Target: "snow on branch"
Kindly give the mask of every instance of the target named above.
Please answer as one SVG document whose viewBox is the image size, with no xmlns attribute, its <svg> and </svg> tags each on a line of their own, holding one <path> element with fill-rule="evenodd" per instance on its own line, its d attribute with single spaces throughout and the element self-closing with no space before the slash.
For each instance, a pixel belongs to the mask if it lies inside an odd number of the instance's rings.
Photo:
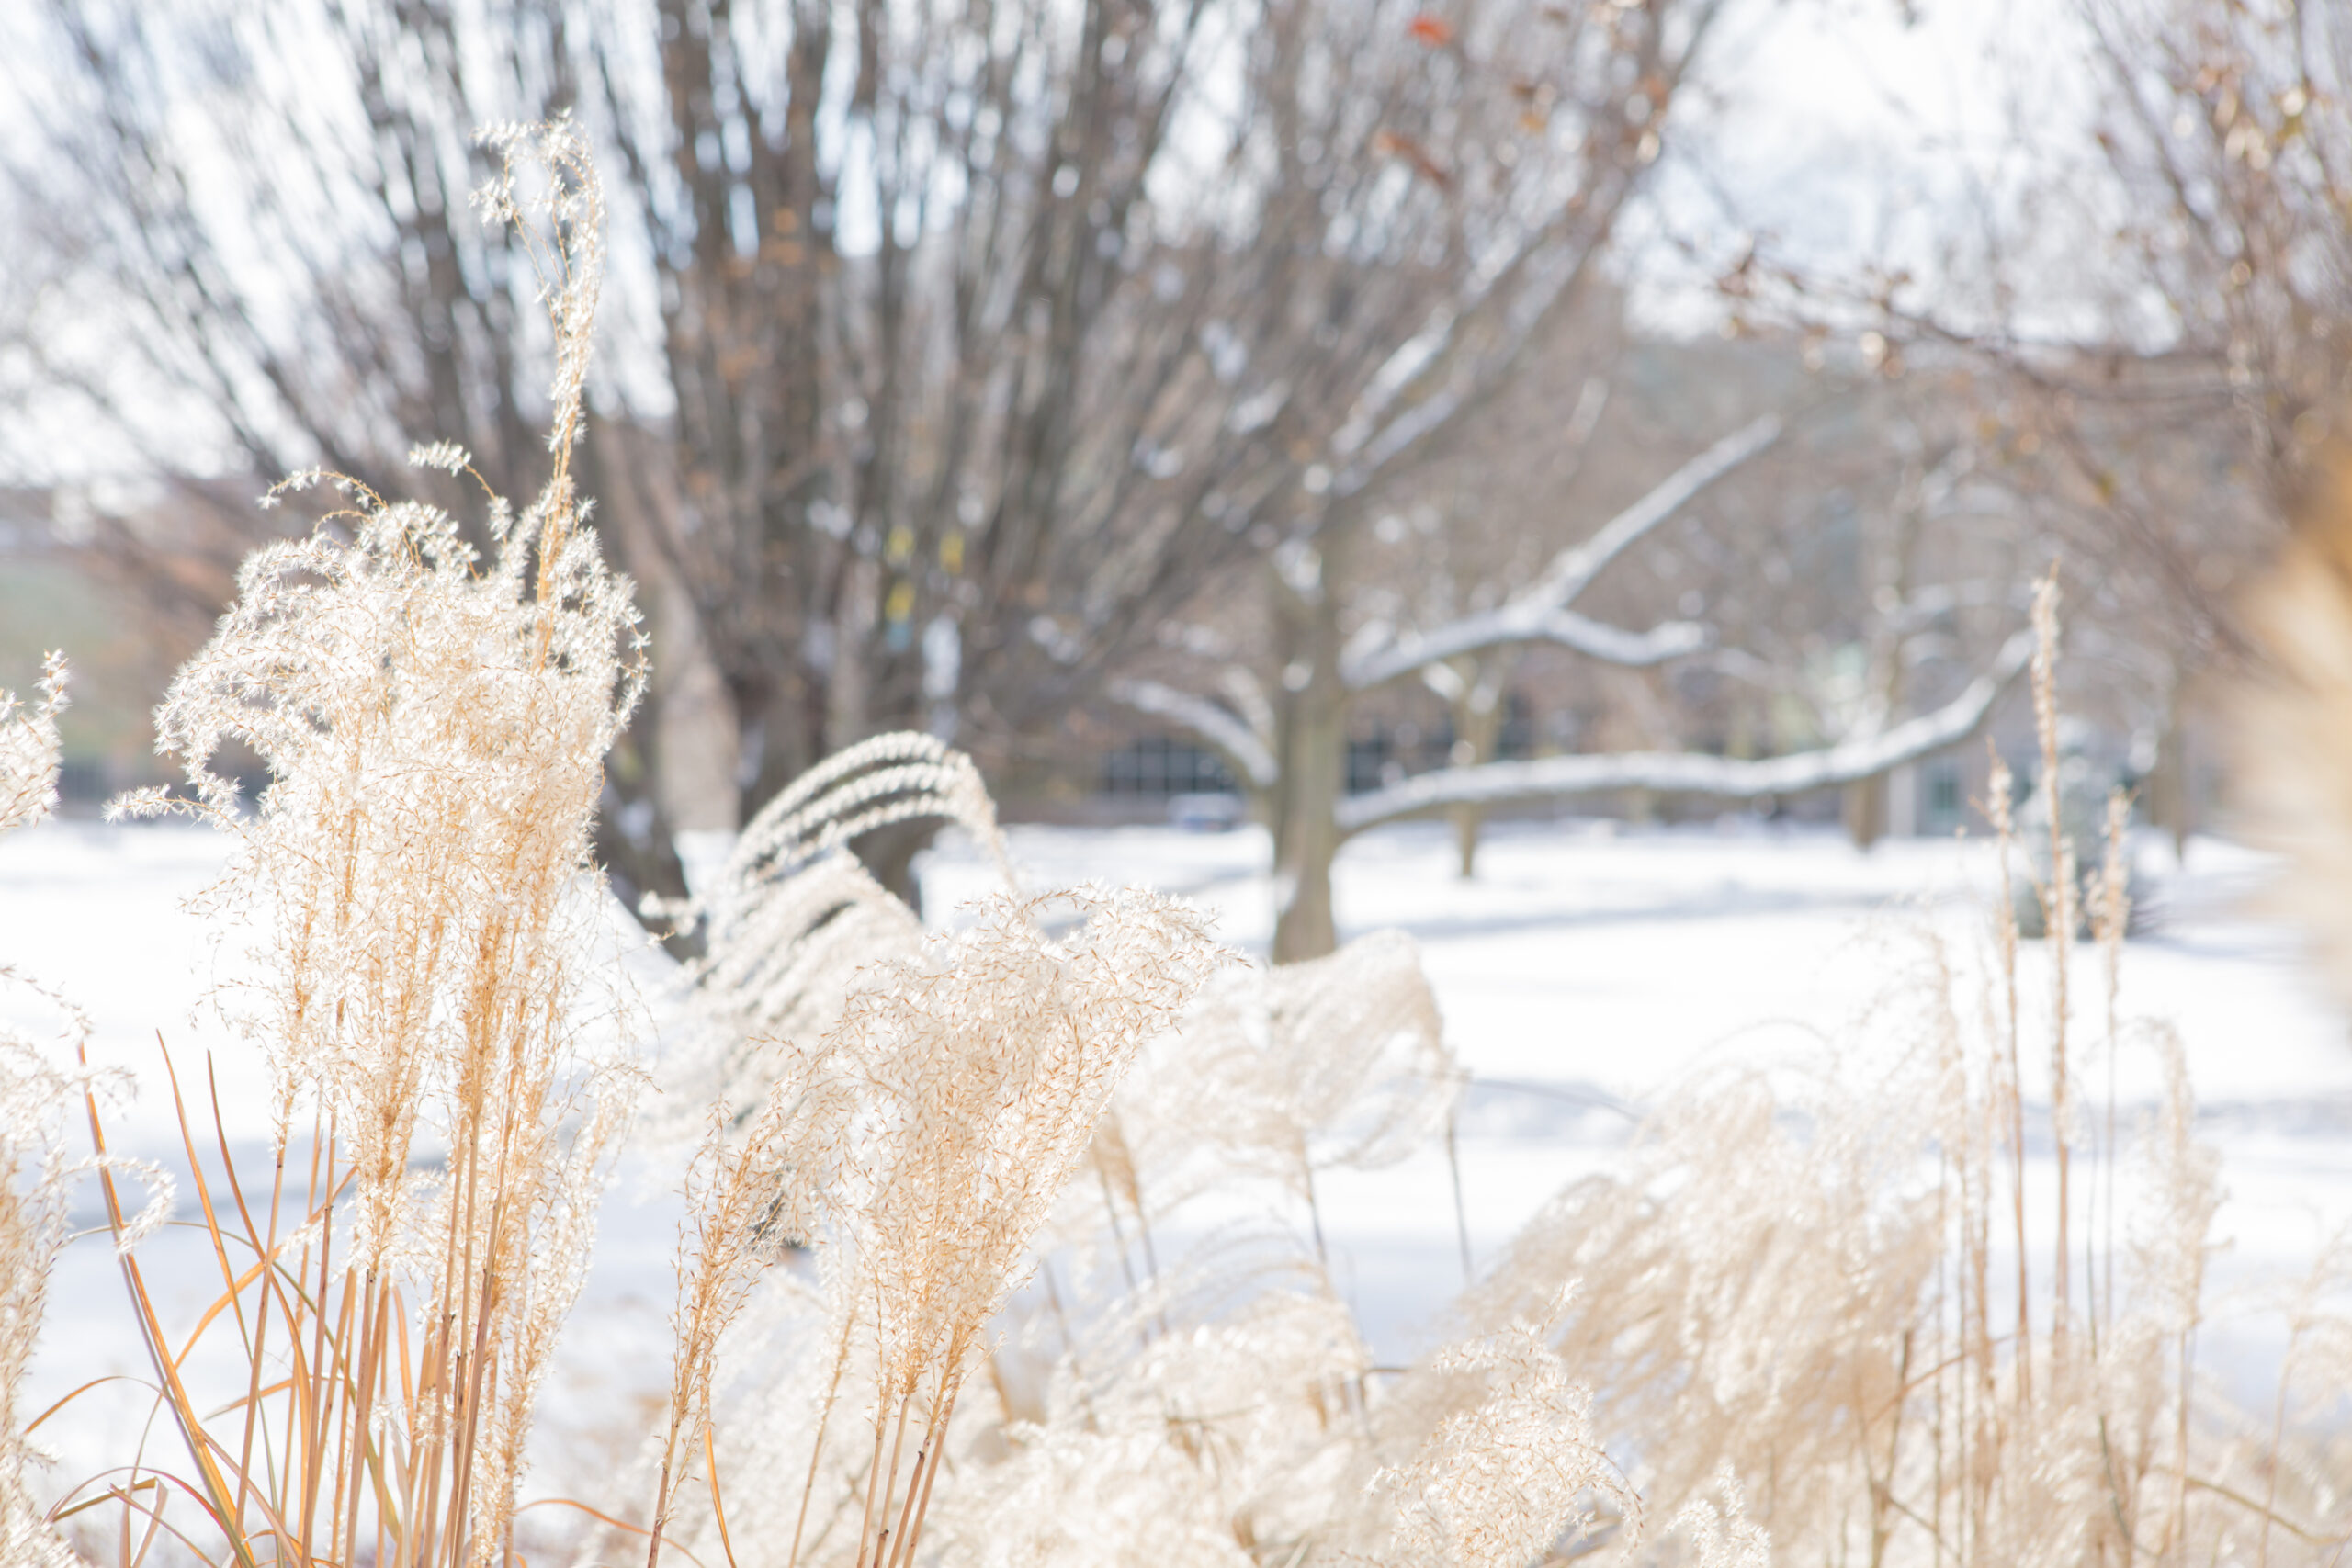
<svg viewBox="0 0 2352 1568">
<path fill-rule="evenodd" d="M 1693 622 L 1668 622 L 1639 634 L 1563 609 L 1531 625 L 1508 618 L 1505 609 L 1466 617 L 1430 634 L 1412 637 L 1351 663 L 1342 673 L 1353 690 L 1373 687 L 1435 662 L 1510 642 L 1549 640 L 1608 663 L 1640 668 L 1705 650 L 1713 640 L 1709 628 Z"/>
<path fill-rule="evenodd" d="M 1769 447 L 1782 433 L 1780 418 L 1768 414 L 1723 437 L 1611 519 L 1586 541 L 1561 553 L 1524 597 L 1542 600 L 1555 607 L 1571 603 L 1608 564 L 1625 549 L 1678 512 L 1709 486 Z"/>
<path fill-rule="evenodd" d="M 1493 610 L 1465 616 L 1426 633 L 1411 633 L 1352 660 L 1342 673 L 1351 690 L 1377 686 L 1436 660 L 1512 642 L 1544 640 L 1559 642 L 1611 662 L 1639 665 L 1694 652 L 1706 646 L 1705 632 L 1686 623 L 1671 623 L 1637 634 L 1571 615 L 1566 608 L 1611 562 L 1715 481 L 1772 445 L 1782 432 L 1779 418 L 1767 415 L 1718 440 L 1607 523 L 1589 538 L 1557 555 L 1532 585 Z"/>
<path fill-rule="evenodd" d="M 1734 798 L 1795 793 L 1868 778 L 1963 739 L 1984 723 L 2000 692 L 2025 669 L 2033 653 L 2034 637 L 2029 630 L 2013 635 L 1992 667 L 1950 705 L 1864 739 L 1777 758 L 1749 761 L 1696 753 L 1647 752 L 1584 754 L 1438 770 L 1341 802 L 1336 817 L 1342 830 L 1351 833 L 1385 821 L 1456 804 L 1496 805 L 1619 788 L 1635 788 Z"/>
<path fill-rule="evenodd" d="M 1711 629 L 1698 623 L 1685 621 L 1667 622 L 1638 634 L 1564 610 L 1546 619 L 1538 632 L 1543 639 L 1564 645 L 1606 662 L 1631 667 L 1645 666 L 1702 651 L 1713 641 Z"/>
<path fill-rule="evenodd" d="M 1194 732 L 1238 767 L 1250 785 L 1269 789 L 1277 780 L 1279 769 L 1270 747 L 1247 723 L 1227 709 L 1204 698 L 1152 681 L 1125 680 L 1112 682 L 1106 689 L 1107 695 L 1131 708 L 1175 722 Z"/>
</svg>

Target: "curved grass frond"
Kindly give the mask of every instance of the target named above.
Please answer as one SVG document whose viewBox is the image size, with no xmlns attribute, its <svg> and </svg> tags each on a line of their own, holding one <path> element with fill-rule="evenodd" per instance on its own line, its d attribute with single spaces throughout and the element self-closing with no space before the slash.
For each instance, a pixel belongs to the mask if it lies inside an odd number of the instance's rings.
<svg viewBox="0 0 2352 1568">
<path fill-rule="evenodd" d="M 680 1106 L 756 1104 L 786 1065 L 782 1042 L 815 1042 L 834 1027 L 862 966 L 914 955 L 922 944 L 922 923 L 904 902 L 876 882 L 850 850 L 858 837 L 899 823 L 935 818 L 963 829 L 995 860 L 1008 891 L 1013 885 L 991 798 L 969 758 L 929 735 L 892 732 L 853 746 L 818 764 L 768 803 L 745 829 L 704 907 L 706 953 L 689 974 L 686 1025 L 665 1066 L 665 1088 Z M 684 1131 L 673 1112 L 668 1130 Z"/>
</svg>

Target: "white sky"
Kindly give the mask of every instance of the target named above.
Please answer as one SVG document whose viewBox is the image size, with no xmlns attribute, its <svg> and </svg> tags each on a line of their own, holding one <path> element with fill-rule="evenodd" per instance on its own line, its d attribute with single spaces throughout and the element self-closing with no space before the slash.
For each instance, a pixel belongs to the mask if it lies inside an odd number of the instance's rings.
<svg viewBox="0 0 2352 1568">
<path fill-rule="evenodd" d="M 1660 242 L 1666 232 L 1718 245 L 1728 262 L 1745 231 L 1769 235 L 1783 252 L 1833 270 L 1886 258 L 1929 276 L 1936 243 L 1976 201 L 2009 196 L 2030 166 L 2074 162 L 2086 152 L 2096 93 L 2085 36 L 2072 0 L 1915 0 L 1907 18 L 1902 0 L 1747 0 L 1733 6 L 1709 42 L 1699 81 L 1675 109 L 1679 132 L 1627 255 L 1637 309 L 1648 325 L 1686 331 L 1713 324 L 1722 307 L 1692 288 L 1693 274 Z"/>
</svg>

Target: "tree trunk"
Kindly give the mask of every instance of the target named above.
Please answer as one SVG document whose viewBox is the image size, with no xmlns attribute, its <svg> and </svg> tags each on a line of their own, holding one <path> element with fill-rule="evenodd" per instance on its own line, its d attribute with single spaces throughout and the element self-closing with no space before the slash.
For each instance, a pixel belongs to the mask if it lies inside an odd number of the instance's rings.
<svg viewBox="0 0 2352 1568">
<path fill-rule="evenodd" d="M 1864 539 L 1866 581 L 1875 611 L 1868 636 L 1866 713 L 1873 731 L 1895 721 L 1903 699 L 1904 629 L 1896 618 L 1911 597 L 1916 551 L 1927 502 L 1925 488 L 1930 479 L 1915 467 L 1905 479 L 1903 493 L 1879 527 L 1872 527 L 1866 514 Z M 1849 783 L 1842 792 L 1842 818 L 1851 843 L 1868 853 L 1889 829 L 1889 778 L 1881 773 Z"/>
<path fill-rule="evenodd" d="M 1844 825 L 1854 847 L 1867 853 L 1888 830 L 1888 774 L 1882 773 L 1847 784 L 1842 791 L 1842 814 Z"/>
<path fill-rule="evenodd" d="M 1272 945 L 1272 961 L 1283 964 L 1328 955 L 1338 947 L 1330 873 L 1340 840 L 1334 812 L 1344 787 L 1345 746 L 1344 712 L 1336 703 L 1291 724 L 1284 765 L 1293 777 L 1282 857 L 1276 863 L 1277 915 Z"/>
<path fill-rule="evenodd" d="M 2194 826 L 2180 691 L 2177 683 L 2167 697 L 2163 729 L 2158 739 L 2156 757 L 2143 785 L 2149 821 L 2169 835 L 2175 848 L 2177 864 L 2185 861 L 2187 840 Z"/>
<path fill-rule="evenodd" d="M 1514 660 L 1507 653 L 1500 660 L 1501 669 L 1488 670 L 1489 660 L 1479 660 L 1461 696 L 1453 704 L 1455 739 L 1452 761 L 1454 765 L 1473 765 L 1494 761 L 1508 706 L 1503 688 Z M 1475 879 L 1476 857 L 1487 810 L 1476 804 L 1464 804 L 1452 809 L 1460 879 Z"/>
<path fill-rule="evenodd" d="M 1281 813 L 1276 828 L 1274 963 L 1286 964 L 1329 955 L 1338 946 L 1330 874 L 1341 839 L 1335 814 L 1346 788 L 1347 694 L 1340 677 L 1337 586 L 1343 579 L 1332 556 L 1342 547 L 1343 530 L 1329 530 L 1321 558 L 1278 568 L 1272 587 L 1283 666 L 1283 692 L 1276 705 Z"/>
</svg>

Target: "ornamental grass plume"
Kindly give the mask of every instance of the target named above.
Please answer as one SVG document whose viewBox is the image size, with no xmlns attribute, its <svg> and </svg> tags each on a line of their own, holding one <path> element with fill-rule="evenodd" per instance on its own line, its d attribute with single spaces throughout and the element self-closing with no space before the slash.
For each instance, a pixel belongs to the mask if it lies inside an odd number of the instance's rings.
<svg viewBox="0 0 2352 1568">
<path fill-rule="evenodd" d="M 1147 1041 L 1170 1027 L 1224 955 L 1192 907 L 1143 893 L 1083 888 L 1032 899 L 1003 895 L 981 903 L 968 926 L 857 971 L 823 1040 L 798 1053 L 745 1131 L 721 1101 L 689 1188 L 690 1234 L 682 1239 L 679 1344 L 647 1562 L 656 1563 L 677 1495 L 675 1479 L 710 1418 L 719 1342 L 762 1269 L 790 1245 L 814 1247 L 826 1310 L 821 1382 L 792 1379 L 809 1438 L 784 1560 L 885 1565 L 913 1561 L 967 1376 L 989 1348 L 990 1325 L 1036 1263 L 1033 1244 L 1087 1149 L 1105 1104 Z M 737 1552 L 716 1486 L 709 1526 L 730 1558 Z M 714 1437 L 700 1457 L 709 1468 L 741 1469 Z M 862 1407 L 872 1445 L 839 1428 Z M 745 1550 L 773 1552 L 786 1538 L 773 1522 L 764 1543 Z"/>
<path fill-rule="evenodd" d="M 1146 893 L 1080 889 L 1031 901 L 1001 897 L 983 904 L 968 929 L 929 944 L 922 958 L 882 964 L 850 998 L 827 1052 L 859 1087 L 858 1136 L 836 1145 L 831 1204 L 850 1258 L 842 1271 L 849 1312 L 871 1315 L 878 1394 L 857 1562 L 885 1568 L 911 1560 L 959 1392 L 990 1322 L 1028 1272 L 1029 1249 L 1090 1145 L 1098 1118 L 1146 1042 L 1170 1026 L 1221 959 L 1197 910 Z M 1040 928 L 1046 915 L 1076 912 L 1085 923 L 1057 940 Z M 918 1438 L 898 1486 L 910 1427 Z"/>
<path fill-rule="evenodd" d="M 1548 1340 L 1551 1322 L 1520 1321 L 1442 1349 L 1429 1361 L 1424 1374 L 1473 1384 L 1475 1390 L 1435 1423 L 1408 1461 L 1375 1474 L 1373 1487 L 1393 1498 L 1395 1519 L 1382 1562 L 1419 1568 L 1518 1568 L 1575 1548 L 1592 1520 L 1585 1501 L 1594 1495 L 1611 1503 L 1628 1544 L 1640 1536 L 1641 1501 L 1603 1452 L 1590 1422 L 1591 1390 L 1572 1382 L 1567 1366 Z"/>
<path fill-rule="evenodd" d="M 944 1560 L 1019 1568 L 1082 1562 L 1145 1568 L 1230 1568 L 1303 1556 L 1333 1523 L 1333 1501 L 1361 1495 L 1364 1468 L 1359 1389 L 1372 1362 L 1351 1312 L 1316 1276 L 1227 1298 L 1169 1333 L 1136 1334 L 1175 1305 L 1155 1299 L 1143 1312 L 1108 1314 L 1055 1366 L 1034 1419 L 1006 1416 L 998 1462 L 974 1469 L 945 1503 L 939 1529 Z"/>
<path fill-rule="evenodd" d="M 718 1491 L 715 1440 L 711 1427 L 719 1341 L 747 1304 L 766 1267 L 817 1231 L 812 1173 L 798 1157 L 812 1142 L 812 1124 L 827 1122 L 824 1088 L 810 1083 L 805 1072 L 777 1078 L 763 1106 L 741 1134 L 730 1137 L 732 1119 L 725 1100 L 712 1105 L 707 1134 L 689 1168 L 684 1188 L 687 1208 L 677 1251 L 678 1285 L 670 1396 L 649 1522 L 649 1562 L 657 1561 L 671 1525 L 679 1482 L 701 1444 L 717 1520 L 725 1519 Z"/>
<path fill-rule="evenodd" d="M 67 705 L 65 663 L 61 654 L 53 652 L 45 657 L 39 702 L 28 708 L 14 694 L 0 689 L 0 836 L 40 821 L 55 807 L 62 749 L 56 716 Z"/>
<path fill-rule="evenodd" d="M 1119 1097 L 1094 1150 L 1106 1190 L 1119 1195 L 1145 1232 L 1206 1187 L 1271 1181 L 1306 1206 L 1318 1257 L 1327 1257 L 1316 1175 L 1338 1168 L 1373 1169 L 1394 1164 L 1421 1146 L 1444 1124 L 1459 1094 L 1461 1072 L 1444 1041 L 1442 1019 L 1411 937 L 1392 930 L 1363 936 L 1321 960 L 1228 972 L 1211 982 L 1180 1033 L 1154 1051 Z"/>
<path fill-rule="evenodd" d="M 310 537 L 257 551 L 211 641 L 180 671 L 157 716 L 160 748 L 183 759 L 193 803 L 146 791 L 121 803 L 133 815 L 187 809 L 232 836 L 233 854 L 203 908 L 254 930 L 254 976 L 223 997 L 224 1010 L 267 1055 L 274 1076 L 277 1175 L 266 1197 L 233 1185 L 215 1232 L 224 1290 L 210 1325 L 240 1334 L 254 1384 L 224 1411 L 172 1399 L 198 1478 L 188 1483 L 237 1560 L 485 1563 L 507 1552 L 524 1442 L 557 1331 L 582 1282 L 606 1158 L 633 1097 L 634 1075 L 585 1021 L 602 994 L 591 954 L 604 894 L 588 849 L 605 753 L 630 716 L 644 673 L 629 587 L 605 568 L 571 479 L 603 259 L 601 197 L 579 131 L 561 122 L 485 132 L 501 169 L 478 201 L 491 221 L 513 224 L 538 274 L 555 345 L 548 484 L 521 513 L 490 497 L 485 560 L 450 515 L 317 472 L 294 476 L 272 495 L 331 485 L 346 502 Z M 272 779 L 252 813 L 214 761 L 232 741 L 252 749 Z M 418 465 L 469 472 L 464 454 L 443 445 L 412 454 Z M 232 1268 L 231 1246 L 274 1261 L 266 1270 Z M 294 1373 L 266 1387 L 263 1371 L 292 1354 Z M 303 1120 L 316 1129 L 307 1153 L 293 1152 Z"/>
<path fill-rule="evenodd" d="M 1934 1130 L 1933 1077 L 1916 1072 L 1871 1081 L 1849 1071 L 1792 1089 L 1758 1071 L 1734 1071 L 1677 1091 L 1643 1128 L 1625 1171 L 1572 1184 L 1527 1224 L 1493 1270 L 1464 1296 L 1460 1315 L 1470 1325 L 1550 1317 L 1549 1343 L 1591 1386 L 1601 1439 L 1631 1455 L 1633 1484 L 1653 1507 L 1670 1517 L 1704 1494 L 1724 1467 L 1768 1491 L 1762 1523 L 1802 1560 L 1826 1525 L 1838 1537 L 1863 1489 L 1857 1459 L 1886 1452 L 1891 1412 L 1899 1406 L 1938 1250 L 1933 1196 L 1911 1179 Z M 1573 1295 L 1548 1312 L 1545 1301 L 1573 1281 Z"/>
</svg>

